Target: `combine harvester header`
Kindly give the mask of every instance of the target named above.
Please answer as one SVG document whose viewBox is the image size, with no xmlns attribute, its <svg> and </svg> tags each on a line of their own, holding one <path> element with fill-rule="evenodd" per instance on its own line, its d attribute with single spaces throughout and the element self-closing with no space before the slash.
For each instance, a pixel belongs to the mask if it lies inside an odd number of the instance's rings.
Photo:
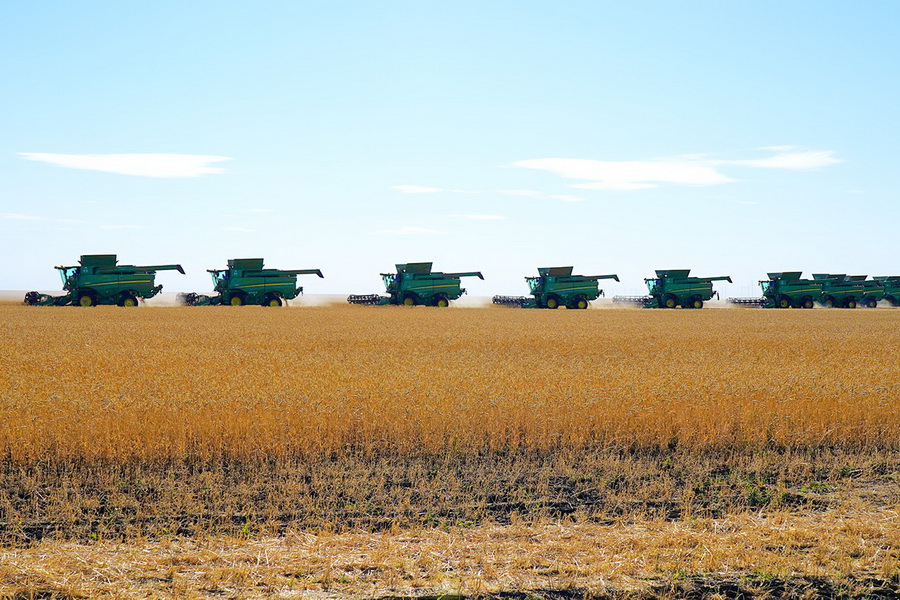
<svg viewBox="0 0 900 600">
<path fill-rule="evenodd" d="M 60 274 L 66 294 L 59 296 L 43 294 L 36 291 L 28 292 L 25 296 L 25 303 L 31 305 L 77 305 L 86 307 L 100 305 L 137 306 L 140 299 L 152 298 L 162 290 L 163 285 L 155 285 L 156 271 L 173 270 L 185 274 L 180 264 L 142 266 L 128 265 L 119 265 L 116 254 L 81 255 L 78 266 L 55 266 Z"/>
<path fill-rule="evenodd" d="M 284 305 L 286 301 L 295 298 L 303 293 L 303 287 L 297 287 L 297 275 L 314 274 L 323 279 L 322 271 L 318 269 L 284 270 L 264 268 L 264 259 L 258 258 L 228 259 L 226 269 L 217 269 L 207 270 L 211 275 L 217 295 L 211 296 L 190 292 L 179 294 L 178 298 L 181 303 L 187 305 L 229 305 L 233 306 L 256 305 L 275 307 Z"/>
<path fill-rule="evenodd" d="M 441 307 L 448 307 L 450 301 L 457 299 L 466 293 L 459 280 L 463 277 L 477 277 L 484 280 L 482 273 L 477 271 L 469 272 L 445 273 L 432 271 L 433 262 L 396 264 L 397 273 L 381 273 L 388 297 L 375 294 L 367 295 L 350 295 L 347 300 L 351 304 L 374 305 L 399 305 L 410 306 L 421 305 Z"/>
<path fill-rule="evenodd" d="M 525 278 L 533 297 L 521 296 L 493 296 L 492 303 L 500 305 L 527 308 L 542 308 L 555 309 L 562 306 L 572 309 L 586 309 L 591 301 L 595 300 L 605 293 L 599 287 L 599 279 L 613 279 L 618 282 L 619 278 L 616 274 L 602 275 L 573 275 L 573 266 L 551 267 L 538 268 L 539 276 L 529 276 Z"/>
<path fill-rule="evenodd" d="M 718 295 L 713 289 L 712 282 L 722 280 L 732 283 L 731 276 L 701 277 L 691 277 L 689 268 L 675 270 L 656 270 L 656 277 L 644 279 L 649 291 L 650 296 L 617 296 L 612 300 L 617 303 L 635 304 L 648 308 L 674 308 L 678 307 L 696 309 L 702 308 L 705 302 Z"/>
</svg>

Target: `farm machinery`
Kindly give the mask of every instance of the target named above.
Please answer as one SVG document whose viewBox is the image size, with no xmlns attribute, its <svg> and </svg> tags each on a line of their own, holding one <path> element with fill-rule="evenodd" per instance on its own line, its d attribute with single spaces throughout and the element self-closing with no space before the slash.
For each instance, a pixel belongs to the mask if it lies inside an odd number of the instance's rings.
<svg viewBox="0 0 900 600">
<path fill-rule="evenodd" d="M 284 305 L 287 300 L 293 299 L 303 293 L 303 288 L 297 286 L 297 275 L 313 274 L 324 277 L 319 269 L 290 270 L 266 269 L 262 258 L 228 259 L 226 269 L 218 269 L 206 270 L 211 274 L 216 295 L 210 296 L 191 292 L 179 294 L 178 298 L 181 303 L 187 305 L 229 305 L 233 306 L 256 305 L 275 307 Z"/>
<path fill-rule="evenodd" d="M 875 276 L 874 280 L 881 284 L 883 292 L 883 298 L 891 303 L 891 306 L 900 307 L 900 276 Z"/>
<path fill-rule="evenodd" d="M 482 272 L 462 272 L 454 273 L 432 272 L 432 262 L 396 264 L 397 273 L 381 273 L 387 296 L 375 294 L 367 295 L 352 295 L 347 298 L 350 304 L 373 305 L 399 305 L 410 306 L 421 305 L 441 307 L 448 307 L 450 301 L 457 299 L 466 293 L 459 280 L 463 277 L 477 277 L 483 280 Z"/>
<path fill-rule="evenodd" d="M 602 279 L 620 280 L 616 274 L 604 275 L 572 275 L 573 266 L 538 268 L 539 276 L 525 277 L 532 296 L 493 296 L 492 303 L 500 305 L 527 308 L 542 308 L 555 309 L 562 306 L 572 309 L 587 309 L 589 303 L 605 293 L 600 289 L 598 281 Z"/>
<path fill-rule="evenodd" d="M 773 272 L 767 274 L 768 279 L 759 281 L 763 293 L 762 297 L 752 298 L 730 298 L 726 301 L 731 304 L 769 308 L 813 308 L 815 302 L 821 298 L 824 283 L 818 279 L 802 279 L 802 272 Z"/>
<path fill-rule="evenodd" d="M 813 274 L 813 279 L 822 283 L 822 292 L 818 301 L 823 306 L 827 308 L 839 307 L 848 308 L 855 308 L 864 294 L 865 286 L 862 281 L 848 278 L 845 274 Z"/>
<path fill-rule="evenodd" d="M 119 265 L 116 254 L 82 255 L 77 266 L 55 266 L 60 274 L 66 294 L 59 296 L 43 294 L 33 291 L 27 293 L 24 300 L 26 304 L 46 306 L 76 305 L 85 307 L 99 305 L 137 306 L 140 299 L 150 298 L 158 294 L 164 286 L 155 284 L 156 271 L 176 270 L 184 274 L 182 266 L 177 264 L 144 266 L 126 265 Z"/>
<path fill-rule="evenodd" d="M 803 279 L 800 272 L 767 273 L 769 279 L 759 282 L 763 292 L 763 298 L 729 298 L 728 302 L 732 304 L 768 308 L 812 308 L 817 303 L 828 308 L 837 307 L 854 308 L 858 305 L 874 308 L 881 299 L 889 298 L 890 280 L 895 280 L 894 289 L 900 292 L 900 278 L 884 277 L 870 280 L 864 275 L 826 274 L 813 274 L 813 279 Z"/>
<path fill-rule="evenodd" d="M 617 303 L 635 304 L 648 308 L 674 308 L 679 307 L 697 309 L 702 308 L 705 302 L 718 295 L 713 289 L 712 282 L 722 280 L 732 283 L 731 276 L 701 277 L 691 277 L 689 268 L 676 270 L 656 270 L 656 277 L 644 279 L 649 291 L 649 296 L 617 296 L 612 300 Z"/>
</svg>

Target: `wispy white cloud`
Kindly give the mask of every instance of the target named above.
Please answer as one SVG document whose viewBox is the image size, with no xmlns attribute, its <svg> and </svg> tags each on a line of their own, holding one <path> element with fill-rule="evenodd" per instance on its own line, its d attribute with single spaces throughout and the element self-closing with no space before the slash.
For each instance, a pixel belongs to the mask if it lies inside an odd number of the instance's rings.
<svg viewBox="0 0 900 600">
<path fill-rule="evenodd" d="M 405 226 L 395 229 L 383 230 L 379 233 L 391 235 L 441 235 L 444 233 L 437 230 L 427 228 L 410 226 Z"/>
<path fill-rule="evenodd" d="M 186 154 L 60 154 L 38 153 L 18 153 L 23 158 L 69 168 L 89 170 L 137 176 L 164 178 L 194 177 L 225 172 L 224 168 L 209 165 L 230 160 L 230 157 Z"/>
<path fill-rule="evenodd" d="M 17 213 L 4 213 L 3 216 L 4 219 L 17 220 L 41 220 L 45 218 L 43 216 L 31 215 Z"/>
<path fill-rule="evenodd" d="M 643 161 L 604 161 L 587 159 L 547 158 L 518 161 L 512 164 L 517 167 L 544 170 L 568 179 L 586 180 L 590 183 L 575 184 L 571 187 L 583 189 L 618 190 L 625 191 L 654 188 L 663 183 L 704 186 L 730 182 L 734 180 L 720 173 L 713 167 L 698 161 L 681 159 L 666 159 Z"/>
<path fill-rule="evenodd" d="M 143 226 L 131 224 L 108 224 L 106 225 L 100 225 L 99 228 L 105 230 L 118 230 L 141 229 L 146 228 Z"/>
<path fill-rule="evenodd" d="M 525 197 L 541 197 L 545 195 L 540 192 L 535 190 L 523 189 L 507 189 L 503 190 L 497 190 L 497 193 L 505 195 Z"/>
<path fill-rule="evenodd" d="M 663 185 L 710 186 L 739 181 L 722 172 L 723 168 L 736 167 L 800 170 L 815 169 L 834 165 L 844 161 L 835 156 L 836 152 L 829 150 L 799 150 L 792 146 L 771 146 L 759 149 L 773 154 L 767 157 L 731 160 L 717 159 L 701 154 L 637 161 L 605 161 L 589 159 L 557 158 L 530 159 L 514 162 L 512 166 L 546 171 L 567 179 L 584 181 L 569 186 L 578 189 L 627 191 L 657 188 Z"/>
<path fill-rule="evenodd" d="M 559 200 L 567 202 L 581 202 L 585 200 L 584 198 L 578 196 L 570 195 L 546 195 L 547 198 Z"/>
<path fill-rule="evenodd" d="M 471 220 L 489 221 L 504 220 L 507 218 L 505 216 L 490 214 L 464 214 L 456 216 L 466 219 Z"/>
<path fill-rule="evenodd" d="M 402 193 L 411 194 L 424 194 L 435 193 L 443 191 L 442 188 L 417 185 L 396 185 L 391 187 L 391 189 L 396 190 Z"/>
<path fill-rule="evenodd" d="M 835 165 L 844 161 L 835 157 L 835 151 L 795 151 L 790 147 L 768 147 L 769 150 L 777 150 L 775 155 L 763 158 L 726 161 L 713 161 L 712 164 L 735 165 L 760 168 L 791 169 L 799 170 L 820 168 Z"/>
</svg>

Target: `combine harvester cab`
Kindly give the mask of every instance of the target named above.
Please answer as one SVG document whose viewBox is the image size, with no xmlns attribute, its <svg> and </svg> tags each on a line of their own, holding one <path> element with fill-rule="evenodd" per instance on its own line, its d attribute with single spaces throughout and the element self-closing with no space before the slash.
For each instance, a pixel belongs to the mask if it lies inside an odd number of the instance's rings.
<svg viewBox="0 0 900 600">
<path fill-rule="evenodd" d="M 605 294 L 599 287 L 599 279 L 613 279 L 618 282 L 617 274 L 589 276 L 572 274 L 573 266 L 538 268 L 539 276 L 525 277 L 532 296 L 494 296 L 492 303 L 500 305 L 527 308 L 544 308 L 555 309 L 562 306 L 572 309 L 587 309 L 590 302 Z"/>
<path fill-rule="evenodd" d="M 900 307 L 900 276 L 876 276 L 872 278 L 882 286 L 882 297 L 895 307 Z"/>
<path fill-rule="evenodd" d="M 163 286 L 155 284 L 156 271 L 176 270 L 184 275 L 183 267 L 177 264 L 144 266 L 126 265 L 119 265 L 116 254 L 106 255 L 81 255 L 78 266 L 57 266 L 63 283 L 63 288 L 67 293 L 61 296 L 48 295 L 33 291 L 26 294 L 25 303 L 31 305 L 76 305 L 85 307 L 99 305 L 137 306 L 140 300 L 154 297 L 161 291 Z"/>
<path fill-rule="evenodd" d="M 699 309 L 717 293 L 713 289 L 712 282 L 722 280 L 732 283 L 731 276 L 701 277 L 691 277 L 689 268 L 677 270 L 656 270 L 656 277 L 644 279 L 649 291 L 649 296 L 628 297 L 618 296 L 614 298 L 614 302 L 638 304 L 646 308 L 674 308 L 678 307 L 694 309 Z"/>
<path fill-rule="evenodd" d="M 454 273 L 432 272 L 432 262 L 396 264 L 397 273 L 381 273 L 388 296 L 373 295 L 350 295 L 347 301 L 352 304 L 373 305 L 396 305 L 413 306 L 420 305 L 442 307 L 448 307 L 450 301 L 460 298 L 466 291 L 461 285 L 461 277 L 477 277 L 483 280 L 482 272 L 462 272 Z"/>
<path fill-rule="evenodd" d="M 179 301 L 186 305 L 228 305 L 232 306 L 253 305 L 276 307 L 285 305 L 287 300 L 294 299 L 303 293 L 303 287 L 297 287 L 297 275 L 314 274 L 323 279 L 323 273 L 318 269 L 286 270 L 264 268 L 264 259 L 260 258 L 228 259 L 226 269 L 218 269 L 206 270 L 211 274 L 216 295 L 210 296 L 193 293 L 179 294 Z"/>
<path fill-rule="evenodd" d="M 822 291 L 818 301 L 823 306 L 827 308 L 839 307 L 844 308 L 855 308 L 864 295 L 864 285 L 861 280 L 851 280 L 844 274 L 813 274 L 813 279 L 822 283 Z"/>
</svg>

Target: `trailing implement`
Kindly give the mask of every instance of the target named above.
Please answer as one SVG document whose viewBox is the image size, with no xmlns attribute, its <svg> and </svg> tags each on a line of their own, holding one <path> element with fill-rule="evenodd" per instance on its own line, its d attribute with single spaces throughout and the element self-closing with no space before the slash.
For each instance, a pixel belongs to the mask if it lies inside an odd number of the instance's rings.
<svg viewBox="0 0 900 600">
<path fill-rule="evenodd" d="M 704 303 L 717 294 L 713 289 L 711 282 L 721 280 L 732 282 L 730 276 L 704 277 L 691 277 L 689 268 L 677 270 L 656 270 L 656 277 L 644 279 L 649 291 L 649 296 L 620 296 L 614 297 L 614 302 L 637 304 L 647 308 L 674 308 L 679 307 L 697 309 L 704 307 Z"/>
<path fill-rule="evenodd" d="M 572 309 L 586 309 L 591 301 L 605 294 L 599 287 L 598 281 L 602 279 L 612 279 L 619 281 L 618 275 L 572 275 L 573 266 L 538 268 L 539 276 L 525 277 L 532 296 L 494 296 L 492 300 L 493 304 L 526 308 L 544 308 L 555 309 L 562 306 Z"/>
<path fill-rule="evenodd" d="M 76 305 L 85 307 L 99 305 L 138 306 L 139 300 L 153 297 L 161 291 L 163 285 L 155 285 L 155 276 L 157 271 L 166 270 L 176 270 L 184 274 L 183 268 L 179 264 L 145 266 L 119 265 L 115 254 L 104 255 L 81 255 L 78 266 L 55 266 L 60 274 L 66 294 L 59 296 L 48 295 L 33 291 L 27 293 L 24 300 L 27 305 Z"/>
<path fill-rule="evenodd" d="M 350 295 L 347 301 L 352 304 L 373 305 L 399 305 L 410 306 L 421 305 L 443 307 L 449 306 L 449 302 L 457 299 L 467 292 L 461 285 L 460 278 L 475 276 L 483 280 L 482 272 L 464 272 L 454 273 L 432 272 L 432 262 L 396 264 L 397 273 L 381 273 L 388 296 L 374 295 Z"/>
<path fill-rule="evenodd" d="M 303 288 L 297 286 L 297 275 L 313 274 L 324 277 L 319 269 L 290 270 L 266 269 L 262 258 L 228 259 L 226 269 L 207 270 L 211 275 L 217 295 L 211 296 L 194 293 L 183 293 L 178 296 L 179 301 L 186 305 L 223 305 L 240 306 L 244 305 L 283 306 L 287 300 L 293 299 L 303 293 Z"/>
</svg>

